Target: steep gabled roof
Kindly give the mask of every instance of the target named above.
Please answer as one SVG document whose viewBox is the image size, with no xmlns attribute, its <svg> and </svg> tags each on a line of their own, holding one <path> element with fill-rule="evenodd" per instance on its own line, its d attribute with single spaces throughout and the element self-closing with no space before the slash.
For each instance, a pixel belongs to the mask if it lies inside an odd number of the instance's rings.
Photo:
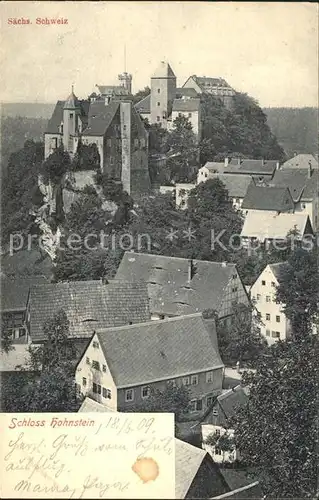
<svg viewBox="0 0 319 500">
<path fill-rule="evenodd" d="M 181 376 L 211 370 L 223 366 L 218 350 L 211 340 L 212 332 L 208 330 L 201 314 L 199 313 L 179 317 L 120 327 L 97 330 L 96 333 L 111 373 L 118 388 L 141 385 L 161 380 L 167 380 Z"/>
<path fill-rule="evenodd" d="M 234 198 L 244 198 L 250 185 L 255 185 L 253 180 L 251 176 L 247 175 L 228 174 L 216 173 L 210 173 L 209 176 L 210 179 L 218 179 L 225 184 L 225 186 L 229 193 L 229 197 Z M 214 167 L 211 169 L 214 170 Z"/>
<path fill-rule="evenodd" d="M 49 281 L 44 277 L 29 277 L 24 278 L 1 278 L 1 297 L 0 310 L 1 312 L 18 311 L 22 311 L 26 309 L 27 302 L 29 291 L 31 286 L 43 283 L 48 283 Z"/>
<path fill-rule="evenodd" d="M 85 397 L 85 398 L 82 403 L 80 408 L 79 408 L 78 412 L 90 412 L 99 413 L 110 412 L 114 411 L 113 409 L 92 399 L 89 397 Z"/>
<path fill-rule="evenodd" d="M 311 165 L 312 168 L 317 169 L 319 168 L 318 162 L 316 158 L 311 154 L 299 154 L 291 158 L 284 163 L 281 168 L 307 168 Z"/>
<path fill-rule="evenodd" d="M 235 415 L 239 407 L 244 406 L 248 401 L 248 397 L 244 389 L 240 384 L 232 389 L 226 391 L 218 396 L 214 406 L 205 419 L 203 423 L 221 426 L 225 426 L 230 419 Z M 214 414 L 214 409 L 217 409 L 217 415 Z"/>
<path fill-rule="evenodd" d="M 207 168 L 210 172 L 215 173 L 223 173 L 224 169 L 224 162 L 206 162 L 204 166 L 201 168 Z"/>
<path fill-rule="evenodd" d="M 221 306 L 227 284 L 236 270 L 235 264 L 196 260 L 192 260 L 192 280 L 188 283 L 188 276 L 190 263 L 189 259 L 131 252 L 125 252 L 116 275 L 116 279 L 135 282 L 140 281 L 147 283 L 150 300 L 150 306 L 151 312 L 169 315 L 178 315 L 195 313 L 210 309 L 219 310 Z"/>
<path fill-rule="evenodd" d="M 247 238 L 255 238 L 258 240 L 263 241 L 266 239 L 279 239 L 277 240 L 285 239 L 290 230 L 297 229 L 302 237 L 305 233 L 306 230 L 310 224 L 308 215 L 303 213 L 296 213 L 292 214 L 288 213 L 281 213 L 274 215 L 269 211 L 261 211 L 251 212 L 249 211 L 245 218 L 243 227 L 241 232 L 241 236 Z"/>
<path fill-rule="evenodd" d="M 65 311 L 69 321 L 70 337 L 81 338 L 89 338 L 97 328 L 102 328 L 146 321 L 150 320 L 147 291 L 146 286 L 141 283 L 137 284 L 112 281 L 106 284 L 98 280 L 90 281 L 78 281 L 39 285 L 31 287 L 29 300 L 30 306 L 30 334 L 33 342 L 44 340 L 43 326 L 46 321 L 51 318 L 61 309 Z"/>
<path fill-rule="evenodd" d="M 198 92 L 194 89 L 192 88 L 182 87 L 180 88 L 176 88 L 176 97 L 178 98 L 183 97 L 192 98 L 196 98 L 199 96 Z"/>
<path fill-rule="evenodd" d="M 243 209 L 270 210 L 280 212 L 285 212 L 294 208 L 294 204 L 289 189 L 285 187 L 278 187 L 258 186 L 251 184 L 248 189 L 243 201 L 242 206 Z"/>
<path fill-rule="evenodd" d="M 139 113 L 146 114 L 150 113 L 151 99 L 151 95 L 149 94 L 140 101 L 137 104 L 136 102 L 135 108 Z"/>
<path fill-rule="evenodd" d="M 158 78 L 176 78 L 176 77 L 171 67 L 168 62 L 163 61 L 162 60 L 151 78 L 155 79 Z"/>
<path fill-rule="evenodd" d="M 97 88 L 101 95 L 106 96 L 111 96 L 109 95 L 118 96 L 128 96 L 129 94 L 128 90 L 123 86 L 117 85 L 119 86 L 113 85 L 96 85 Z"/>
<path fill-rule="evenodd" d="M 67 101 L 62 101 L 58 100 L 56 104 L 52 115 L 48 123 L 45 134 L 60 134 L 59 128 L 63 119 L 63 110 Z M 89 108 L 89 104 L 90 104 L 88 100 L 78 100 L 76 97 L 74 108 L 80 110 L 80 115 L 82 120 L 84 124 L 87 123 L 87 117 Z"/>
<path fill-rule="evenodd" d="M 196 447 L 178 439 L 175 439 L 175 469 L 176 473 L 175 486 L 175 499 L 184 499 L 207 453 L 205 450 Z"/>
<path fill-rule="evenodd" d="M 281 280 L 281 275 L 287 265 L 286 262 L 283 262 L 279 263 L 269 264 L 269 266 L 274 275 L 278 282 L 282 281 Z"/>
<path fill-rule="evenodd" d="M 83 132 L 82 136 L 104 136 L 112 122 L 119 108 L 120 104 L 118 101 L 111 101 L 106 107 L 105 105 L 104 111 L 96 116 L 91 118 L 88 126 Z"/>
<path fill-rule="evenodd" d="M 310 196 L 313 191 L 318 185 L 318 172 L 316 171 L 313 172 L 311 177 L 308 179 L 309 173 L 308 169 L 298 168 L 286 168 L 284 169 L 280 169 L 276 171 L 271 182 L 271 186 L 282 187 L 288 187 L 292 196 L 293 200 L 296 202 L 300 200 L 303 195 L 303 192 L 307 185 L 307 195 Z"/>
<path fill-rule="evenodd" d="M 173 106 L 172 110 L 178 112 L 178 111 L 183 112 L 183 111 L 194 112 L 199 110 L 200 106 L 200 99 L 196 98 L 194 99 L 175 99 L 173 102 Z"/>
</svg>

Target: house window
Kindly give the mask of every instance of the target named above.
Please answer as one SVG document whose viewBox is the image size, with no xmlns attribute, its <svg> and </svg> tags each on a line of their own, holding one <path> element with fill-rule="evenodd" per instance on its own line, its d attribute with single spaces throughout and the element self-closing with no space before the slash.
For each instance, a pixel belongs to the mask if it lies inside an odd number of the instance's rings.
<svg viewBox="0 0 319 500">
<path fill-rule="evenodd" d="M 103 398 L 110 399 L 111 399 L 111 390 L 107 389 L 103 387 L 102 390 L 102 394 Z"/>
<path fill-rule="evenodd" d="M 271 297 L 270 296 L 266 296 L 266 302 L 269 303 L 271 302 Z"/>
<path fill-rule="evenodd" d="M 141 143 L 141 147 L 145 147 L 146 143 L 145 145 L 145 140 L 143 137 L 140 142 Z"/>
<path fill-rule="evenodd" d="M 148 386 L 143 386 L 141 389 L 141 395 L 142 399 L 145 399 L 149 397 L 150 395 L 150 387 Z"/>
<path fill-rule="evenodd" d="M 218 409 L 219 408 L 215 407 L 212 412 L 213 416 L 218 416 Z"/>
<path fill-rule="evenodd" d="M 112 146 L 112 139 L 108 138 L 107 141 L 107 146 L 110 147 Z"/>
<path fill-rule="evenodd" d="M 215 435 L 219 437 L 220 435 L 220 429 L 216 429 L 215 431 Z"/>
<path fill-rule="evenodd" d="M 280 338 L 280 332 L 274 331 L 272 331 L 272 338 Z"/>
<path fill-rule="evenodd" d="M 137 147 L 139 146 L 139 139 L 137 138 L 135 139 L 134 140 L 134 146 Z"/>
<path fill-rule="evenodd" d="M 192 113 L 188 113 L 188 118 L 191 118 L 192 117 Z"/>
<path fill-rule="evenodd" d="M 278 314 L 276 317 L 276 322 L 279 323 L 280 323 L 280 317 Z"/>
<path fill-rule="evenodd" d="M 217 446 L 215 446 L 215 452 L 214 450 L 215 455 L 222 455 L 222 453 L 221 449 Z"/>
<path fill-rule="evenodd" d="M 274 283 L 272 280 L 271 285 L 272 287 L 276 287 L 275 281 Z"/>
<path fill-rule="evenodd" d="M 157 89 L 157 92 L 160 93 L 160 89 Z"/>
<path fill-rule="evenodd" d="M 160 102 L 157 102 L 157 106 L 160 106 Z"/>
<path fill-rule="evenodd" d="M 269 338 L 270 334 L 270 330 L 268 329 L 266 329 L 266 336 L 268 336 Z"/>
<path fill-rule="evenodd" d="M 234 293 L 238 291 L 238 287 L 233 287 L 232 289 L 232 293 Z"/>
<path fill-rule="evenodd" d="M 202 409 L 202 400 L 200 399 L 193 399 L 195 400 L 191 400 L 189 406 L 189 411 L 192 412 L 201 411 Z"/>
<path fill-rule="evenodd" d="M 88 357 L 86 357 L 86 364 L 90 364 L 90 358 Z"/>
<path fill-rule="evenodd" d="M 93 345 L 92 343 L 93 347 L 94 348 L 99 348 L 99 343 L 97 341 L 93 341 Z"/>
<path fill-rule="evenodd" d="M 259 294 L 257 294 L 256 299 L 258 302 L 261 298 L 261 295 Z"/>
<path fill-rule="evenodd" d="M 266 281 L 264 280 L 262 280 L 262 286 L 265 286 L 266 285 Z"/>
<path fill-rule="evenodd" d="M 98 361 L 92 360 L 92 368 L 97 369 L 95 370 L 100 370 L 100 365 Z"/>
<path fill-rule="evenodd" d="M 191 378 L 191 385 L 198 385 L 198 375 L 192 375 Z"/>
<path fill-rule="evenodd" d="M 70 113 L 70 118 L 73 119 L 73 113 Z"/>
<path fill-rule="evenodd" d="M 208 408 L 209 407 L 212 405 L 215 398 L 214 396 L 208 396 L 206 400 L 206 404 Z"/>
<path fill-rule="evenodd" d="M 184 377 L 182 380 L 182 384 L 186 386 L 190 385 L 190 378 L 188 377 Z"/>
<path fill-rule="evenodd" d="M 160 116 L 157 116 L 157 122 L 160 122 L 161 119 Z"/>
<path fill-rule="evenodd" d="M 175 379 L 172 379 L 167 381 L 167 385 L 169 385 L 169 384 L 173 386 L 171 387 L 176 387 L 176 383 Z"/>
<path fill-rule="evenodd" d="M 127 128 L 125 124 L 123 126 L 123 130 L 126 131 L 126 127 Z"/>
<path fill-rule="evenodd" d="M 178 117 L 182 117 L 182 113 L 178 113 Z"/>
<path fill-rule="evenodd" d="M 266 313 L 266 320 L 269 321 L 270 321 L 270 314 L 268 313 Z"/>
<path fill-rule="evenodd" d="M 82 385 L 85 387 L 87 384 L 87 380 L 84 376 L 82 379 Z"/>
<path fill-rule="evenodd" d="M 212 372 L 207 372 L 206 375 L 206 383 L 210 383 L 213 382 L 213 372 L 211 371 Z"/>
<path fill-rule="evenodd" d="M 133 401 L 134 399 L 134 389 L 127 389 L 125 392 L 125 401 L 128 402 Z"/>
<path fill-rule="evenodd" d="M 101 385 L 94 383 L 93 384 L 93 393 L 98 394 L 100 395 L 101 393 Z"/>
<path fill-rule="evenodd" d="M 106 364 L 105 366 L 103 363 L 103 372 L 106 372 L 107 370 Z"/>
</svg>

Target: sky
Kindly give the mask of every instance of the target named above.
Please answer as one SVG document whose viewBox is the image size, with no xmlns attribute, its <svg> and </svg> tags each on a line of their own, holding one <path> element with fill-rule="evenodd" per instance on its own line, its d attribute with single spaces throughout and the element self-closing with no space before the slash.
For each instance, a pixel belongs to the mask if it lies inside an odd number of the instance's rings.
<svg viewBox="0 0 319 500">
<path fill-rule="evenodd" d="M 318 106 L 318 5 L 309 3 L 225 2 L 110 2 L 0 2 L 1 34 L 0 102 L 53 102 L 67 98 L 73 83 L 77 97 L 85 98 L 93 91 L 96 84 L 117 84 L 117 75 L 125 69 L 124 50 L 126 45 L 126 70 L 133 75 L 133 92 L 150 85 L 150 77 L 162 59 L 169 62 L 177 77 L 177 85 L 181 86 L 190 75 L 222 77 L 237 91 L 246 92 L 257 100 L 262 107 L 291 107 Z M 49 25 L 36 25 L 36 18 L 66 18 L 69 24 Z M 16 25 L 7 23 L 10 18 L 28 18 L 32 24 Z"/>
</svg>

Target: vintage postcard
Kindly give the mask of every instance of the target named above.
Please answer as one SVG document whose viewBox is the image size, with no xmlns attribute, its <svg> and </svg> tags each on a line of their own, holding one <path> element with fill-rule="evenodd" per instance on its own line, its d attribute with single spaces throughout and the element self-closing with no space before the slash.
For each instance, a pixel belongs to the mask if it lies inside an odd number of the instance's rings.
<svg viewBox="0 0 319 500">
<path fill-rule="evenodd" d="M 319 498 L 317 471 L 319 276 L 318 41 L 319 9 L 316 3 L 305 2 L 7 1 L 0 2 L 1 26 L 1 156 L 1 347 L 0 351 L 1 393 L 0 498 L 101 498 L 252 499 Z"/>
</svg>

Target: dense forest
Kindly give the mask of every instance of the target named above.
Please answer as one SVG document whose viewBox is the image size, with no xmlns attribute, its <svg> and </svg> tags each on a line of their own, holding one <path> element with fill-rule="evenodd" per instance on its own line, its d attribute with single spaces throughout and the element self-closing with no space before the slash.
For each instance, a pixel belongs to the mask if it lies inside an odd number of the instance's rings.
<svg viewBox="0 0 319 500">
<path fill-rule="evenodd" d="M 314 153 L 318 152 L 318 134 L 319 130 L 318 117 L 318 108 L 307 107 L 305 108 L 266 108 L 262 111 L 267 115 L 267 120 L 272 132 L 277 138 L 278 141 L 285 151 L 288 157 L 292 157 L 294 152 L 301 153 Z"/>
</svg>

